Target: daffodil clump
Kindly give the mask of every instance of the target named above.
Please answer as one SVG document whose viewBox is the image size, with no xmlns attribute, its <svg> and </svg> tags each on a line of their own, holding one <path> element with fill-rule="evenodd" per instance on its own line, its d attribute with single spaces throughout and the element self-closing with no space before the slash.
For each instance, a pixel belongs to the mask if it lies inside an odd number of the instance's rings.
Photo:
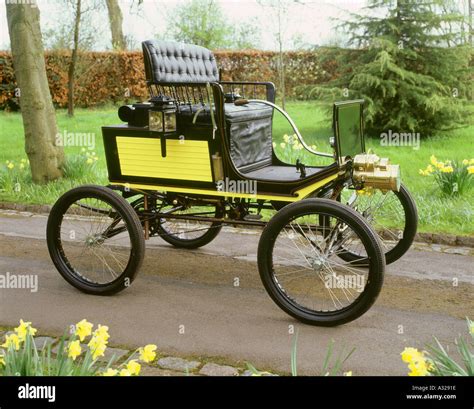
<svg viewBox="0 0 474 409">
<path fill-rule="evenodd" d="M 280 159 L 285 161 L 289 163 L 294 163 L 298 158 L 304 162 L 305 156 L 309 155 L 310 158 L 312 154 L 309 153 L 300 142 L 296 134 L 289 135 L 284 133 L 283 138 L 283 142 L 277 143 L 273 142 L 273 149 L 277 151 L 277 155 Z M 317 150 L 317 145 L 311 145 L 311 150 Z"/>
<path fill-rule="evenodd" d="M 461 161 L 448 160 L 440 161 L 433 155 L 430 158 L 430 162 L 425 169 L 420 169 L 419 174 L 423 176 L 433 176 L 436 182 L 444 195 L 453 196 L 461 195 L 472 187 L 474 183 L 474 159 L 465 159 Z"/>
<path fill-rule="evenodd" d="M 0 191 L 15 192 L 21 191 L 21 186 L 25 183 L 28 178 L 29 174 L 29 159 L 22 159 L 18 162 L 11 160 L 6 160 L 4 164 L 0 165 Z"/>
<path fill-rule="evenodd" d="M 92 152 L 82 147 L 80 154 L 73 154 L 67 155 L 66 159 L 66 163 L 64 169 L 64 174 L 66 178 L 75 179 L 80 179 L 93 176 L 97 174 L 98 168 L 99 158 L 96 152 Z"/>
<path fill-rule="evenodd" d="M 462 358 L 462 364 L 458 363 L 455 359 L 450 356 L 448 348 L 444 348 L 438 340 L 434 337 L 436 345 L 428 345 L 425 351 L 420 351 L 416 348 L 408 347 L 403 350 L 401 354 L 402 361 L 408 364 L 409 376 L 474 376 L 474 322 L 467 319 L 468 331 L 471 337 L 470 342 L 461 337 L 455 339 L 454 343 L 456 347 L 458 355 Z"/>
<path fill-rule="evenodd" d="M 110 337 L 108 327 L 99 324 L 94 331 L 93 324 L 84 319 L 74 325 L 68 338 L 65 334 L 60 340 L 56 356 L 53 356 L 50 344 L 44 346 L 39 352 L 33 340 L 37 330 L 31 326 L 31 322 L 20 321 L 20 325 L 11 333 L 6 335 L 4 343 L 0 346 L 6 349 L 5 353 L 0 355 L 0 375 L 19 376 L 42 376 L 47 375 L 62 376 L 136 376 L 140 374 L 141 366 L 139 362 L 150 363 L 156 359 L 156 345 L 150 344 L 135 350 L 127 360 L 114 368 L 115 357 L 111 358 L 106 364 L 98 358 L 104 357 Z"/>
<path fill-rule="evenodd" d="M 88 165 L 92 165 L 93 164 L 99 160 L 99 158 L 95 152 L 91 152 L 87 151 L 84 147 L 83 149 L 82 147 L 81 152 L 84 154 L 85 160 Z"/>
</svg>

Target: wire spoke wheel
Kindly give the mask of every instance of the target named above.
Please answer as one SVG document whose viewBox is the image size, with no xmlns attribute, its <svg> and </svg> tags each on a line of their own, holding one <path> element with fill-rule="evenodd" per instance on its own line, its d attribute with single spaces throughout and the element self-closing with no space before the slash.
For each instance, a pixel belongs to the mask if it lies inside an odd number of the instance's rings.
<svg viewBox="0 0 474 409">
<path fill-rule="evenodd" d="M 384 262 L 379 240 L 366 221 L 349 207 L 327 199 L 306 199 L 300 202 L 287 206 L 272 218 L 263 232 L 259 245 L 258 262 L 262 281 L 273 300 L 286 312 L 304 322 L 316 325 L 336 325 L 353 320 L 365 312 L 375 300 L 380 290 L 383 280 Z M 365 253 L 365 264 L 342 260 L 339 256 L 341 252 L 345 252 L 347 248 L 363 248 Z"/>
<path fill-rule="evenodd" d="M 362 215 L 371 225 L 377 233 L 382 245 L 386 258 L 387 264 L 394 262 L 404 254 L 410 247 L 414 239 L 417 228 L 417 213 L 416 206 L 411 196 L 406 187 L 402 185 L 399 192 L 389 191 L 384 193 L 376 189 L 359 192 L 352 189 L 345 189 L 341 195 L 341 202 L 349 205 Z M 347 252 L 341 252 L 340 255 L 343 260 L 364 262 L 366 255 L 361 247 L 346 248 Z"/>
<path fill-rule="evenodd" d="M 48 247 L 53 261 L 61 274 L 74 286 L 86 292 L 103 294 L 117 292 L 129 285 L 137 273 L 144 255 L 144 245 L 142 229 L 137 216 L 129 204 L 121 197 L 109 189 L 97 186 L 84 186 L 69 191 L 58 200 L 50 213 L 47 230 Z"/>
</svg>

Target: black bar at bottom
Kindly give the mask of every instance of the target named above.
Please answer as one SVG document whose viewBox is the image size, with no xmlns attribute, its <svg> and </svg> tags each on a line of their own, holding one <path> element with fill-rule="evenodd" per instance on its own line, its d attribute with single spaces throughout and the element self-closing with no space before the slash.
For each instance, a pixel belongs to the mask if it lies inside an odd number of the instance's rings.
<svg viewBox="0 0 474 409">
<path fill-rule="evenodd" d="M 0 409 L 23 408 L 131 408 L 135 409 L 146 408 L 290 408 L 363 408 L 392 409 L 429 408 L 470 409 L 474 407 L 473 378 L 461 377 L 428 377 L 422 378 L 392 377 L 242 377 L 237 378 L 191 377 L 143 377 L 125 378 L 85 377 L 81 378 L 51 377 L 0 377 Z M 52 389 L 34 387 L 55 387 L 53 399 Z"/>
</svg>

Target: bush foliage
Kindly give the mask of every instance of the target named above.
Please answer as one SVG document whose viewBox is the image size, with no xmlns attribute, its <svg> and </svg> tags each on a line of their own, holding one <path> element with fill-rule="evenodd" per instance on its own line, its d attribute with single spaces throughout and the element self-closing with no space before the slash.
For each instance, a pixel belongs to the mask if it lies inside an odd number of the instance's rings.
<svg viewBox="0 0 474 409">
<path fill-rule="evenodd" d="M 148 95 L 146 87 L 142 52 L 110 52 L 80 52 L 76 79 L 75 104 L 79 107 L 91 107 L 113 102 L 145 100 Z M 299 85 L 322 83 L 334 79 L 337 66 L 334 57 L 342 51 L 330 48 L 322 48 L 315 51 L 294 51 L 286 53 L 286 87 L 287 95 L 295 96 L 293 89 Z M 246 80 L 271 81 L 278 85 L 277 53 L 263 51 L 252 50 L 248 51 L 215 51 L 218 66 L 222 69 L 222 80 Z M 48 79 L 54 105 L 62 108 L 67 106 L 67 71 L 71 53 L 67 51 L 50 51 L 45 53 Z M 18 110 L 18 98 L 11 56 L 9 52 L 0 51 L 0 109 Z"/>
</svg>

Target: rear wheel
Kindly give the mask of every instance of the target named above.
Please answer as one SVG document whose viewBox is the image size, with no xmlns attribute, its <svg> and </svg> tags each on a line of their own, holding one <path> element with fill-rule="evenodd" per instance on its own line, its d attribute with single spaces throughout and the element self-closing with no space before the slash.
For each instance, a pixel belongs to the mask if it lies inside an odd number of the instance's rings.
<svg viewBox="0 0 474 409">
<path fill-rule="evenodd" d="M 145 247 L 142 226 L 134 210 L 126 200 L 108 188 L 100 186 L 87 185 L 72 189 L 59 198 L 51 210 L 47 225 L 47 239 L 48 249 L 53 262 L 60 273 L 71 285 L 86 293 L 103 295 L 117 293 L 131 284 L 139 270 L 144 257 Z"/>
<path fill-rule="evenodd" d="M 157 227 L 158 235 L 167 242 L 177 247 L 181 248 L 194 249 L 206 245 L 216 238 L 222 228 L 222 223 L 197 220 L 191 220 L 169 217 L 171 218 L 163 218 L 159 219 Z M 215 218 L 222 217 L 222 213 L 217 206 L 209 206 L 185 208 L 181 206 L 164 205 L 160 210 L 160 213 L 166 213 L 172 215 L 183 216 Z"/>
<path fill-rule="evenodd" d="M 381 241 L 387 264 L 393 263 L 405 254 L 410 247 L 416 235 L 418 218 L 416 205 L 411 195 L 405 186 L 402 184 L 399 191 L 389 191 L 384 193 L 376 189 L 365 191 L 358 191 L 351 189 L 346 189 L 341 193 L 341 202 L 349 205 L 362 215 L 371 225 L 377 233 Z M 339 254 L 340 257 L 345 260 L 354 262 L 363 261 L 365 254 L 362 248 L 353 248 Z"/>
<path fill-rule="evenodd" d="M 301 321 L 312 325 L 331 326 L 338 325 L 354 320 L 366 312 L 375 301 L 381 289 L 383 281 L 385 262 L 379 239 L 364 218 L 349 207 L 328 199 L 306 199 L 286 206 L 271 219 L 265 228 L 259 241 L 258 254 L 258 263 L 260 276 L 269 295 L 281 309 Z M 363 265 L 356 265 L 339 257 L 340 252 L 361 245 L 365 250 L 367 256 Z"/>
</svg>

